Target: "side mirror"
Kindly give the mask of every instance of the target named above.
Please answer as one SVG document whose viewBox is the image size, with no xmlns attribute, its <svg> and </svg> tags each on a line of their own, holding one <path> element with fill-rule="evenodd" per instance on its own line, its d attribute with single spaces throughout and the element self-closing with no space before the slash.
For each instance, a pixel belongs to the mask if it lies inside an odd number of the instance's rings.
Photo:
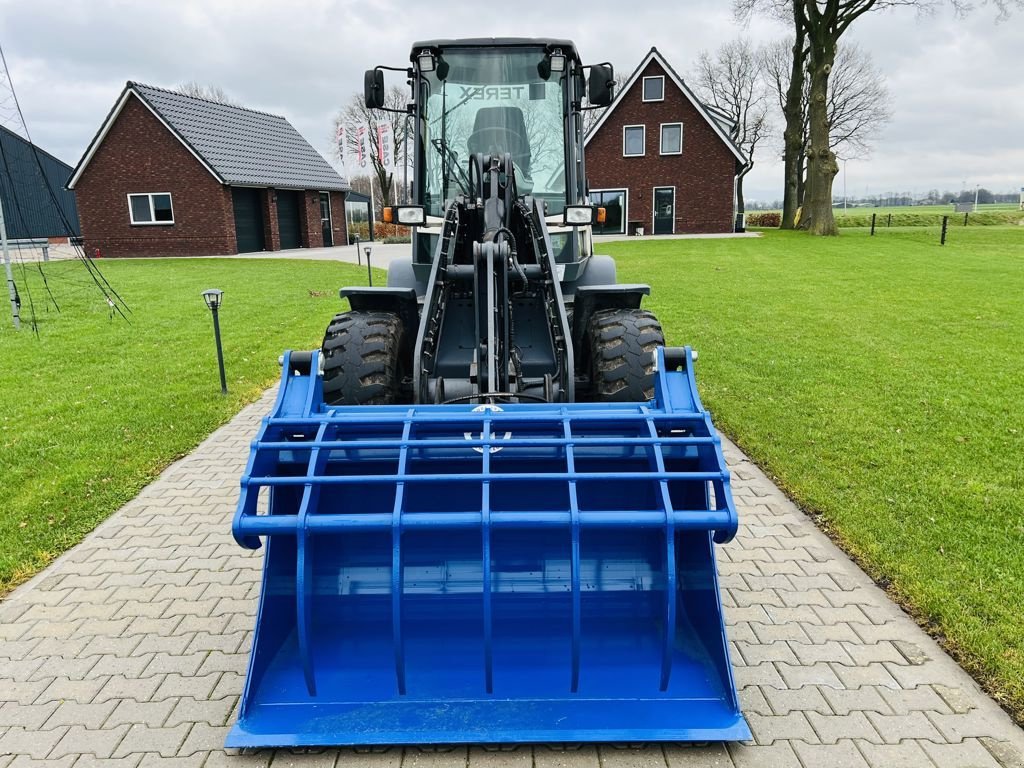
<svg viewBox="0 0 1024 768">
<path fill-rule="evenodd" d="M 591 65 L 588 83 L 588 101 L 591 106 L 606 107 L 610 105 L 614 96 L 614 73 L 612 65 L 608 64 Z"/>
<path fill-rule="evenodd" d="M 364 80 L 364 99 L 367 109 L 380 109 L 384 107 L 385 92 L 383 71 L 379 69 L 373 69 L 365 71 Z"/>
</svg>

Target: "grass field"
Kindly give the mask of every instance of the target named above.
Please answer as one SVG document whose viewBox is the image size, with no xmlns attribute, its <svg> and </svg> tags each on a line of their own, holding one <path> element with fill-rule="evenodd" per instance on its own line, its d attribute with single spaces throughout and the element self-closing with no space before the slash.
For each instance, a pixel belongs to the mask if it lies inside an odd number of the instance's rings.
<svg viewBox="0 0 1024 768">
<path fill-rule="evenodd" d="M 44 290 L 37 271 L 16 269 L 26 318 L 29 312 L 25 277 L 40 319 L 38 339 L 25 325 L 19 334 L 11 327 L 6 296 L 0 312 L 0 478 L 0 594 L 50 561 L 137 493 L 169 463 L 184 454 L 278 378 L 277 356 L 287 347 L 308 348 L 318 344 L 330 315 L 342 308 L 336 291 L 342 284 L 365 284 L 365 270 L 332 262 L 169 259 L 101 263 L 105 275 L 134 310 L 130 324 L 110 316 L 102 296 L 90 283 L 80 263 L 55 263 L 48 269 L 50 287 L 63 313 L 43 309 Z M 221 321 L 230 395 L 220 395 L 211 317 L 199 293 L 210 286 L 225 290 Z"/>
<path fill-rule="evenodd" d="M 1024 414 L 1024 228 L 966 228 L 942 248 L 929 232 L 893 229 L 871 239 L 863 230 L 847 230 L 838 238 L 811 238 L 799 233 L 769 232 L 762 240 L 681 240 L 620 243 L 603 246 L 620 262 L 619 280 L 652 284 L 650 307 L 658 312 L 672 344 L 690 344 L 699 350 L 698 385 L 718 425 L 733 438 L 868 569 L 954 650 L 960 662 L 1020 717 L 1024 708 Z"/>
<path fill-rule="evenodd" d="M 659 313 L 672 344 L 690 343 L 701 352 L 697 378 L 705 401 L 721 426 L 873 574 L 935 631 L 995 696 L 1020 716 L 1024 711 L 1024 353 L 1024 227 L 967 227 L 940 248 L 932 230 L 893 228 L 870 239 L 864 230 L 848 229 L 838 238 L 818 239 L 798 233 L 769 232 L 761 239 L 632 241 L 601 246 L 619 259 L 621 281 L 652 284 L 651 307 Z M 39 279 L 29 280 L 41 319 L 39 337 L 0 325 L 0 594 L 67 548 L 276 379 L 280 350 L 315 346 L 331 313 L 338 309 L 337 286 L 364 281 L 360 268 L 329 262 L 214 260 L 103 262 L 104 270 L 135 310 L 131 325 L 109 317 L 106 306 L 81 275 L 50 281 L 63 313 L 43 312 Z M 224 288 L 223 329 L 231 395 L 219 395 L 210 319 L 198 293 L 210 285 Z"/>
</svg>

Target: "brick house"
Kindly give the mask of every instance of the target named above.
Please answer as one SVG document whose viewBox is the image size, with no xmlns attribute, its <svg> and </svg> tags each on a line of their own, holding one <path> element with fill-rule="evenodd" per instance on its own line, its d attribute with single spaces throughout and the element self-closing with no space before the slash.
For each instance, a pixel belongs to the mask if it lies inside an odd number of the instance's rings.
<svg viewBox="0 0 1024 768">
<path fill-rule="evenodd" d="M 595 228 L 595 234 L 629 233 L 642 229 L 645 234 L 725 233 L 734 231 L 735 179 L 748 162 L 730 138 L 728 121 L 698 100 L 657 49 L 653 47 L 588 134 L 585 143 L 591 203 L 606 207 L 607 221 L 602 229 Z"/>
<path fill-rule="evenodd" d="M 350 186 L 282 116 L 215 102 L 129 81 L 67 182 L 76 194 L 82 233 L 89 254 L 98 248 L 104 256 L 169 256 L 206 255 L 347 244 L 345 198 Z"/>
</svg>

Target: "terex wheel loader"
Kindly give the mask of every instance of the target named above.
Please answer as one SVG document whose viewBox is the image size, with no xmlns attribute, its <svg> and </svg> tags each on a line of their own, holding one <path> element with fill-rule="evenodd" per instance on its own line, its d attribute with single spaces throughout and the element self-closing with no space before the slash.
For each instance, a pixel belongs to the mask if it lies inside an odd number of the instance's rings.
<svg viewBox="0 0 1024 768">
<path fill-rule="evenodd" d="M 285 353 L 278 400 L 254 441 L 233 526 L 234 538 L 246 548 L 267 544 L 258 617 L 238 721 L 226 741 L 232 747 L 339 745 L 749 739 L 738 704 L 723 626 L 713 547 L 735 535 L 737 518 L 719 438 L 697 394 L 690 348 L 666 349 L 658 319 L 639 306 L 648 286 L 616 283 L 614 261 L 593 253 L 592 225 L 603 213 L 588 203 L 582 113 L 586 106 L 608 106 L 614 78 L 610 64 L 584 65 L 570 40 L 470 39 L 415 42 L 407 69 L 414 148 L 412 203 L 385 212 L 413 231 L 411 257 L 390 263 L 387 287 L 341 289 L 351 308 L 331 321 L 320 351 Z M 365 73 L 366 106 L 384 108 L 384 68 Z"/>
</svg>

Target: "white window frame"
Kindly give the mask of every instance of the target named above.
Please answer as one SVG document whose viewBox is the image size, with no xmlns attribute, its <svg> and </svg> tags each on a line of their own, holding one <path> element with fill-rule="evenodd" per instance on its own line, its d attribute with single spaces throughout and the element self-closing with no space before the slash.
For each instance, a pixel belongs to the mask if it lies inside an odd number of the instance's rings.
<svg viewBox="0 0 1024 768">
<path fill-rule="evenodd" d="M 672 225 L 672 230 L 670 234 L 675 234 L 677 203 L 676 187 L 673 185 L 661 185 L 652 188 L 652 219 L 651 234 L 655 235 L 656 203 L 656 192 L 660 190 L 671 189 L 673 193 L 672 202 L 672 215 L 671 219 Z"/>
<path fill-rule="evenodd" d="M 157 192 L 155 193 L 127 193 L 126 196 L 131 225 L 136 226 L 167 225 L 172 225 L 175 223 L 173 203 L 173 195 L 169 192 Z M 148 198 L 151 221 L 135 221 L 131 198 L 137 196 L 144 196 Z M 171 208 L 171 221 L 157 221 L 155 218 L 155 212 L 153 198 L 161 195 L 166 195 L 169 200 Z"/>
<path fill-rule="evenodd" d="M 683 122 L 660 123 L 659 140 L 659 154 L 665 156 L 681 155 L 683 150 Z M 664 151 L 664 128 L 674 126 L 679 126 L 679 150 L 674 152 L 668 152 Z"/>
<path fill-rule="evenodd" d="M 665 78 L 664 74 L 659 76 L 646 76 L 642 78 L 641 90 L 642 100 L 644 102 L 659 102 L 664 101 L 665 95 Z M 661 97 L 648 99 L 646 96 L 646 82 L 649 80 L 661 80 Z"/>
<path fill-rule="evenodd" d="M 591 197 L 596 193 L 619 192 L 624 192 L 624 201 L 622 229 L 621 234 L 628 235 L 628 231 L 629 221 L 628 217 L 629 207 L 629 187 L 611 187 L 613 188 L 595 189 L 589 190 Z"/>
<path fill-rule="evenodd" d="M 633 157 L 644 157 L 646 153 L 646 126 L 642 124 L 636 124 L 632 125 L 623 125 L 622 144 L 622 156 L 626 158 Z M 626 132 L 632 128 L 639 128 L 642 132 L 642 152 L 638 154 L 628 154 L 626 151 Z"/>
</svg>

